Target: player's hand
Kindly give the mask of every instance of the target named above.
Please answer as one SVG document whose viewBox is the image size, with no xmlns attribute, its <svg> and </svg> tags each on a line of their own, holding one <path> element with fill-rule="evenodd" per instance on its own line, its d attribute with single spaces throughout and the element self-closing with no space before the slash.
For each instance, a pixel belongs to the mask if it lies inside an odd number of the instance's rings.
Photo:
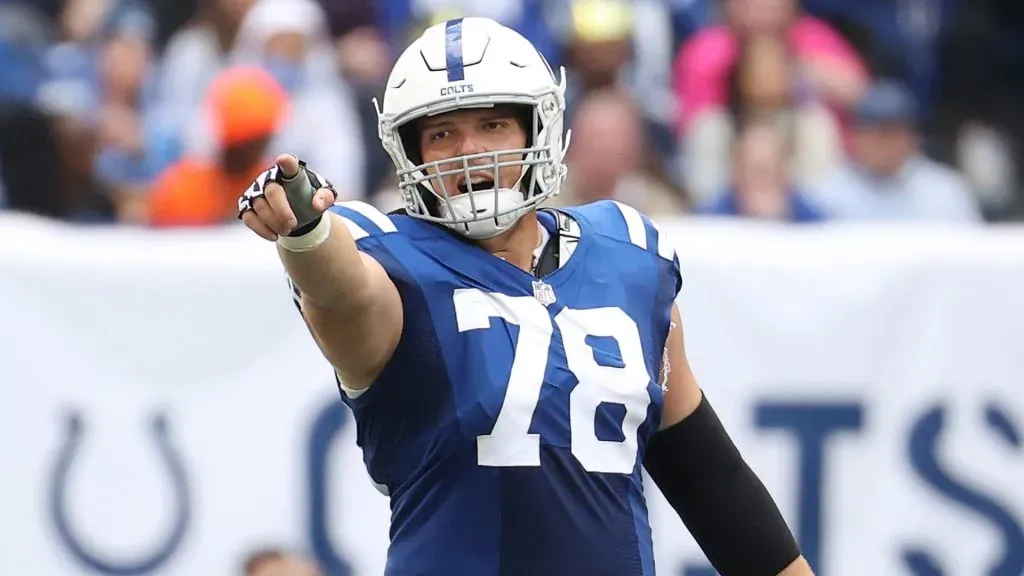
<svg viewBox="0 0 1024 576">
<path fill-rule="evenodd" d="M 276 241 L 279 236 L 292 235 L 317 222 L 337 199 L 337 192 L 327 180 L 308 168 L 293 155 L 284 154 L 277 157 L 275 165 L 258 176 L 238 200 L 239 218 L 258 235 L 270 241 Z"/>
</svg>

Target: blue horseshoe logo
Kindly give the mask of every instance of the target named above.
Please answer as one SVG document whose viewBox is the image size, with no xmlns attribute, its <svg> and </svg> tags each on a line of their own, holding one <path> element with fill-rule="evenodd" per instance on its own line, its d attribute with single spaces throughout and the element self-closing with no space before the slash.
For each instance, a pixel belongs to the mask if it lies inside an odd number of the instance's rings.
<svg viewBox="0 0 1024 576">
<path fill-rule="evenodd" d="M 127 562 L 115 562 L 86 549 L 69 526 L 67 510 L 67 496 L 68 476 L 84 434 L 84 424 L 82 416 L 77 412 L 72 412 L 66 418 L 65 438 L 58 457 L 52 478 L 51 493 L 51 513 L 60 541 L 80 563 L 96 573 L 120 576 L 139 576 L 153 572 L 166 563 L 177 551 L 187 531 L 190 521 L 190 492 L 185 471 L 180 458 L 170 441 L 166 416 L 161 413 L 154 415 L 151 422 L 151 432 L 172 480 L 176 498 L 176 517 L 170 533 L 162 545 L 145 557 Z"/>
<path fill-rule="evenodd" d="M 329 513 L 330 501 L 328 487 L 328 458 L 332 442 L 336 436 L 342 433 L 348 419 L 348 409 L 339 401 L 334 401 L 325 407 L 318 415 L 312 427 L 307 448 L 308 508 L 308 528 L 313 553 L 325 574 L 332 576 L 350 576 L 353 571 L 350 564 L 337 549 L 330 540 Z"/>
</svg>

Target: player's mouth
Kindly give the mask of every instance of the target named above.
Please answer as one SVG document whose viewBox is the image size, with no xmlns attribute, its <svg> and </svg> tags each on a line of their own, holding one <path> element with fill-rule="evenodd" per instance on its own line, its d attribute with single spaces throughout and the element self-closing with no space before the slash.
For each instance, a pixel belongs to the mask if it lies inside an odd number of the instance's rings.
<svg viewBox="0 0 1024 576">
<path fill-rule="evenodd" d="M 471 182 L 473 192 L 476 192 L 493 189 L 494 187 L 494 179 L 487 177 L 482 176 L 478 177 L 475 177 L 468 181 L 464 177 L 459 179 L 457 186 L 458 193 L 461 195 L 470 192 L 470 184 Z"/>
</svg>

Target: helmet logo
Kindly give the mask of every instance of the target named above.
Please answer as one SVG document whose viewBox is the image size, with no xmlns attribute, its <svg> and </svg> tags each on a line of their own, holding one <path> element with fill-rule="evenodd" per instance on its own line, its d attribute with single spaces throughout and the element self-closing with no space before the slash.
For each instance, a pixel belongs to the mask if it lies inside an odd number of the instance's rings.
<svg viewBox="0 0 1024 576">
<path fill-rule="evenodd" d="M 472 84 L 459 84 L 461 85 L 447 86 L 440 89 L 440 97 L 459 95 L 474 93 L 474 88 Z"/>
</svg>

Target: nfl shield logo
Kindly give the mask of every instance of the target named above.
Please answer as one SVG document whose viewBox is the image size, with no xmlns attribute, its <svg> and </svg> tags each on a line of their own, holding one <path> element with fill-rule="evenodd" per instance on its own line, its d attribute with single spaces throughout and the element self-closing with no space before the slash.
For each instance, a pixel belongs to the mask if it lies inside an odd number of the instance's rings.
<svg viewBox="0 0 1024 576">
<path fill-rule="evenodd" d="M 551 286 L 540 280 L 534 280 L 532 283 L 534 296 L 543 304 L 547 306 L 552 304 L 556 301 L 556 297 Z"/>
</svg>

